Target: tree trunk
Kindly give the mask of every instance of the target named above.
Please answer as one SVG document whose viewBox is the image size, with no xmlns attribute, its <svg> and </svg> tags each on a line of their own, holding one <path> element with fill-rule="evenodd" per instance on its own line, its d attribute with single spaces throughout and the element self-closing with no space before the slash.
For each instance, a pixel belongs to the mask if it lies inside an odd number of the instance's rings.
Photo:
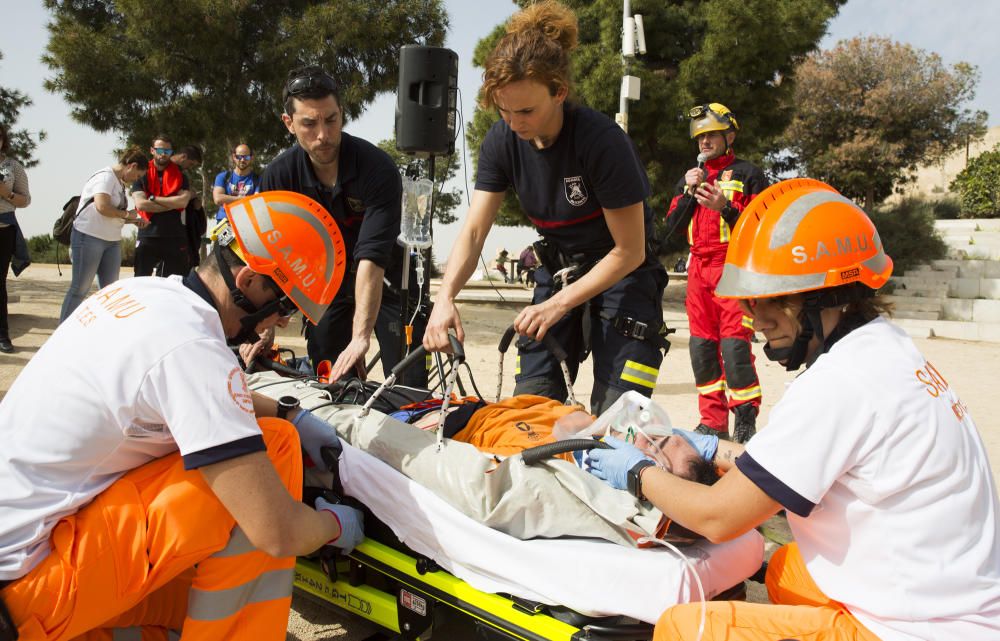
<svg viewBox="0 0 1000 641">
<path fill-rule="evenodd" d="M 866 212 L 870 213 L 873 211 L 874 203 L 874 186 L 869 186 L 866 188 L 865 199 L 865 204 L 864 208 Z"/>
</svg>

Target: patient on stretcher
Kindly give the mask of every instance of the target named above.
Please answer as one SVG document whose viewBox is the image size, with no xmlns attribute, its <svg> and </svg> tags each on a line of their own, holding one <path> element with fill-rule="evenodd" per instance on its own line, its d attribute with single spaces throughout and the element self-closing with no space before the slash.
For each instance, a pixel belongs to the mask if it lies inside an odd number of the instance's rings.
<svg viewBox="0 0 1000 641">
<path fill-rule="evenodd" d="M 465 421 L 453 418 L 445 433 L 454 432 L 455 439 L 446 438 L 440 448 L 436 433 L 419 429 L 392 416 L 373 409 L 366 417 L 358 404 L 333 404 L 330 391 L 325 387 L 282 378 L 272 373 L 259 373 L 248 378 L 249 387 L 274 399 L 289 394 L 299 398 L 301 405 L 329 423 L 343 440 L 346 457 L 369 455 L 430 490 L 460 512 L 482 524 L 519 539 L 571 537 L 599 538 L 633 548 L 640 537 L 664 535 L 666 525 L 659 510 L 623 491 L 617 491 L 568 460 L 553 458 L 529 467 L 516 455 L 499 460 L 497 456 L 479 451 L 473 442 L 507 454 L 550 441 L 558 419 L 573 421 L 588 417 L 573 416 L 575 408 L 565 407 L 547 399 L 521 397 L 479 407 L 454 410 L 457 418 L 464 412 L 471 412 Z M 690 478 L 713 476 L 692 471 L 693 451 L 686 453 L 683 439 L 668 438 L 658 443 L 665 457 L 662 464 Z M 408 497 L 399 497 L 402 508 Z"/>
<path fill-rule="evenodd" d="M 444 437 L 473 445 L 480 451 L 505 457 L 515 455 L 526 449 L 556 441 L 555 433 L 576 434 L 594 423 L 595 417 L 573 406 L 567 406 L 557 401 L 535 395 L 519 395 L 495 403 L 473 400 L 450 405 L 444 421 Z M 655 438 L 639 432 L 633 436 L 635 445 L 652 457 L 664 469 L 683 478 L 707 484 L 713 484 L 718 478 L 715 466 L 704 460 L 685 439 L 668 434 Z M 439 424 L 440 410 L 436 403 L 405 407 L 391 416 L 424 430 L 433 431 Z M 572 453 L 558 455 L 571 463 L 574 459 Z M 611 433 L 622 439 L 628 436 L 617 432 Z"/>
</svg>

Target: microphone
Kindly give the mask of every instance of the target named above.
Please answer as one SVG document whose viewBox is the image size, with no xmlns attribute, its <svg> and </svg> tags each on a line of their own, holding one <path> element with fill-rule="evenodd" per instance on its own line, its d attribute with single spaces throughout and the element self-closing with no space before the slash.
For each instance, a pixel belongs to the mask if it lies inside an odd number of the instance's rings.
<svg viewBox="0 0 1000 641">
<path fill-rule="evenodd" d="M 709 156 L 705 153 L 699 153 L 696 158 L 698 163 L 698 169 L 704 171 L 705 163 Z M 689 188 L 688 193 L 693 195 L 697 188 L 697 186 L 693 186 Z"/>
</svg>

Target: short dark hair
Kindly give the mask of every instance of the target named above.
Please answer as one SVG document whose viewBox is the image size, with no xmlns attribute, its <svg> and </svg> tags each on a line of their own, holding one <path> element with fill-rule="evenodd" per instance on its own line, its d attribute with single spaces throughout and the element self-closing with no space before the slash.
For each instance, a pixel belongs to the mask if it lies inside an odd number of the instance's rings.
<svg viewBox="0 0 1000 641">
<path fill-rule="evenodd" d="M 187 159 L 196 162 L 201 163 L 203 159 L 202 151 L 201 148 L 195 145 L 190 145 L 182 148 L 174 153 L 180 153 L 185 155 Z"/>
<path fill-rule="evenodd" d="M 230 247 L 216 244 L 209 254 L 206 260 L 202 261 L 198 269 L 199 272 L 220 274 L 217 255 L 221 254 L 224 264 L 231 269 L 235 267 L 242 267 L 246 265 Z"/>
<path fill-rule="evenodd" d="M 250 150 L 250 154 L 254 156 L 254 151 L 252 146 L 248 142 L 241 141 L 234 145 L 231 151 L 232 154 L 235 155 L 236 151 L 239 146 L 246 146 Z"/>
<path fill-rule="evenodd" d="M 283 101 L 285 113 L 290 116 L 294 114 L 294 99 L 321 99 L 329 96 L 333 96 L 338 105 L 342 107 L 339 85 L 332 76 L 321 67 L 314 65 L 308 65 L 292 69 L 288 73 L 283 91 Z M 303 86 L 301 88 L 293 87 L 293 83 Z"/>
<path fill-rule="evenodd" d="M 154 136 L 150 143 L 150 147 L 155 147 L 155 141 L 159 140 L 172 145 L 173 143 L 172 139 L 167 135 L 163 133 L 159 133 Z"/>
<path fill-rule="evenodd" d="M 4 153 L 5 155 L 9 153 L 10 147 L 10 137 L 8 128 L 1 124 L 0 125 L 0 136 L 2 136 L 2 142 L 0 142 L 0 152 Z"/>
<path fill-rule="evenodd" d="M 137 145 L 131 145 L 122 152 L 119 157 L 119 163 L 124 166 L 135 163 L 141 167 L 148 165 L 149 160 L 144 151 Z"/>
<path fill-rule="evenodd" d="M 720 479 L 717 467 L 711 461 L 707 461 L 700 456 L 696 455 L 691 457 L 691 470 L 694 477 L 692 480 L 700 484 L 711 486 Z"/>
</svg>

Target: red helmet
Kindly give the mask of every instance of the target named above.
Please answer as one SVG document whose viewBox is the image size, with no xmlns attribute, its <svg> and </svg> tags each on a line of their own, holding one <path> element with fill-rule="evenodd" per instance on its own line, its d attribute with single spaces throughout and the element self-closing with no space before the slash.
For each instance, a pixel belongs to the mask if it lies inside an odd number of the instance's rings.
<svg viewBox="0 0 1000 641">
<path fill-rule="evenodd" d="M 271 191 L 249 196 L 225 205 L 227 219 L 212 232 L 220 244 L 227 245 L 255 272 L 269 276 L 312 323 L 317 323 L 338 291 L 345 275 L 347 255 L 342 235 L 334 219 L 321 205 L 304 195 L 286 191 Z"/>
<path fill-rule="evenodd" d="M 884 252 L 878 232 L 866 213 L 854 203 L 823 182 L 810 179 L 791 179 L 774 184 L 756 197 L 741 215 L 731 235 L 724 269 L 716 290 L 718 296 L 726 298 L 761 298 L 811 291 L 859 282 L 875 291 L 883 286 L 891 276 L 893 261 Z"/>
</svg>

